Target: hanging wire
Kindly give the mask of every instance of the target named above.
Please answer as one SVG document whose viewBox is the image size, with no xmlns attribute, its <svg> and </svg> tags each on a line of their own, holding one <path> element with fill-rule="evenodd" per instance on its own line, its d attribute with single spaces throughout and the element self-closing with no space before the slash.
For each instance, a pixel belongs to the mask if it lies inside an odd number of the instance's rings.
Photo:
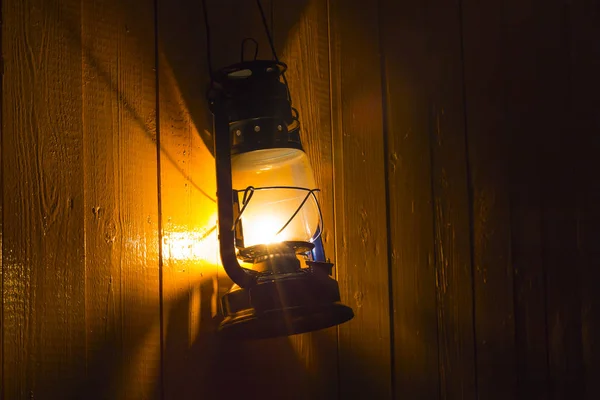
<svg viewBox="0 0 600 400">
<path fill-rule="evenodd" d="M 261 17 L 264 28 L 271 48 L 272 54 L 276 62 L 279 63 L 279 59 L 277 55 L 271 31 L 269 28 L 265 13 L 260 0 L 256 0 L 256 3 L 260 12 Z M 281 75 L 285 85 L 286 86 L 288 101 L 290 103 L 290 107 L 292 107 L 292 103 L 291 94 L 288 82 L 284 72 L 282 72 Z"/>
<path fill-rule="evenodd" d="M 214 73 L 212 60 L 211 41 L 211 32 L 209 22 L 206 0 L 202 0 L 202 5 L 206 36 L 206 54 L 207 66 L 211 82 L 211 87 L 214 80 Z M 273 57 L 277 63 L 280 63 L 275 47 L 273 37 L 271 31 L 273 29 L 274 21 L 274 12 L 272 7 L 270 16 L 271 20 L 271 30 L 269 27 L 265 13 L 260 0 L 255 0 L 260 13 L 262 22 L 270 45 Z M 292 106 L 292 100 L 291 93 L 285 72 L 284 70 L 281 74 L 283 81 L 286 87 L 288 101 L 293 112 L 297 116 L 293 119 L 297 120 L 298 111 Z M 243 60 L 243 48 L 246 41 L 251 40 L 255 42 L 257 46 L 255 53 L 255 59 L 257 58 L 258 52 L 258 45 L 254 39 L 250 38 L 245 38 L 242 43 L 242 55 L 241 59 Z"/>
<path fill-rule="evenodd" d="M 321 235 L 324 229 L 323 222 L 323 217 L 321 208 L 315 193 L 320 192 L 320 189 L 310 189 L 301 187 L 287 186 L 272 186 L 258 187 L 248 186 L 243 192 L 242 207 L 232 227 L 232 231 L 233 231 L 241 219 L 243 214 L 250 202 L 255 192 L 261 190 L 268 190 L 289 189 L 306 191 L 307 193 L 303 200 L 292 215 L 283 226 L 276 234 L 276 236 L 283 232 L 296 216 L 309 199 L 312 197 L 318 210 L 319 218 L 319 227 L 318 234 L 311 239 L 314 243 Z"/>
<path fill-rule="evenodd" d="M 275 32 L 274 27 L 274 8 L 275 1 L 271 1 L 270 4 L 270 24 L 271 34 L 273 38 L 274 43 L 275 41 L 274 36 Z"/>
<path fill-rule="evenodd" d="M 208 14 L 206 4 L 206 0 L 202 0 L 202 4 L 205 27 L 206 47 L 206 56 L 207 66 L 209 74 L 211 81 L 211 87 L 214 80 L 214 75 L 212 63 L 211 39 L 209 21 Z"/>
<path fill-rule="evenodd" d="M 260 0 L 256 0 L 257 5 L 259 9 L 264 28 L 271 48 L 272 54 L 275 60 L 275 61 L 279 62 L 279 58 L 278 58 L 274 44 L 273 38 L 271 34 L 265 14 Z"/>
</svg>

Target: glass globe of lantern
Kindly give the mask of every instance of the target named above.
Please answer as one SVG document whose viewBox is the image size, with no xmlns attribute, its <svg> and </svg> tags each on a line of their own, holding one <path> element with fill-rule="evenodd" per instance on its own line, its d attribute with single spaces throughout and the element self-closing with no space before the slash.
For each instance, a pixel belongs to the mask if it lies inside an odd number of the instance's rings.
<svg viewBox="0 0 600 400">
<path fill-rule="evenodd" d="M 244 244 L 246 248 L 259 245 L 265 245 L 287 241 L 311 242 L 317 232 L 319 224 L 319 212 L 316 203 L 312 198 L 304 202 L 310 190 L 316 187 L 313 172 L 305 151 L 293 148 L 274 148 L 250 151 L 232 156 L 232 185 L 238 191 L 239 203 L 242 204 L 245 190 L 250 187 L 257 188 L 253 193 L 244 210 L 241 219 L 243 230 Z"/>
</svg>

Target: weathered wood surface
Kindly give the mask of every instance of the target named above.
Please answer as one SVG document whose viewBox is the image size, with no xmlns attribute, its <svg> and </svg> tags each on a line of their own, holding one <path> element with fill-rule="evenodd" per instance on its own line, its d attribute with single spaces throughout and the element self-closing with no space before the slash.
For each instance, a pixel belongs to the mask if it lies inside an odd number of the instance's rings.
<svg viewBox="0 0 600 400">
<path fill-rule="evenodd" d="M 474 1 L 467 1 L 462 3 L 462 40 L 464 52 L 463 63 L 465 92 L 466 140 L 468 155 L 472 234 L 471 238 L 474 298 L 474 325 L 476 361 L 477 396 L 487 399 L 507 399 L 516 397 L 516 371 L 513 268 L 511 257 L 511 242 L 509 172 L 511 157 L 506 117 L 511 114 L 511 103 L 506 94 L 508 57 L 504 32 L 503 5 L 495 5 Z"/>
<path fill-rule="evenodd" d="M 161 234 L 163 331 L 162 371 L 163 398 L 189 399 L 195 391 L 209 397 L 216 397 L 216 386 L 213 390 L 207 380 L 215 361 L 206 346 L 216 326 L 213 322 L 217 309 L 216 193 L 214 160 L 203 138 L 210 142 L 211 118 L 204 101 L 204 93 L 208 79 L 201 2 L 159 1 L 158 6 L 158 53 L 160 158 Z M 185 49 L 196 49 L 192 58 Z M 188 12 L 180 13 L 187 6 Z"/>
<path fill-rule="evenodd" d="M 243 343 L 221 341 L 214 332 L 219 321 L 218 298 L 232 285 L 218 263 L 211 117 L 204 98 L 208 75 L 201 1 L 7 0 L 2 2 L 2 215 L 0 227 L 2 292 L 1 398 L 178 398 L 532 398 L 598 398 L 600 362 L 599 229 L 599 60 L 600 14 L 593 0 L 509 1 L 502 4 L 481 4 L 475 1 L 368 2 L 332 0 L 262 1 L 280 58 L 288 63 L 293 102 L 300 112 L 304 145 L 316 174 L 325 220 L 325 248 L 335 265 L 343 301 L 355 309 L 356 319 L 339 327 L 294 337 Z M 207 0 L 214 69 L 239 61 L 241 39 L 254 36 L 259 42 L 259 58 L 272 57 L 255 1 Z"/>
<path fill-rule="evenodd" d="M 291 92 L 293 106 L 298 109 L 300 117 L 302 141 L 314 171 L 317 186 L 321 191 L 318 196 L 322 209 L 324 230 L 322 234 L 326 257 L 336 264 L 335 251 L 335 243 L 333 161 L 330 94 L 328 16 L 327 0 L 300 0 L 292 2 L 285 0 L 273 0 L 274 9 L 273 20 L 273 31 L 275 44 L 280 59 L 287 63 L 289 69 L 286 74 Z M 338 354 L 337 327 L 326 330 L 294 336 L 289 339 L 301 367 L 301 382 L 305 382 L 298 398 L 323 399 L 338 398 L 338 386 L 330 383 L 338 381 Z"/>
<path fill-rule="evenodd" d="M 354 319 L 339 327 L 339 389 L 341 398 L 390 398 L 392 394 L 391 373 L 391 351 L 388 262 L 386 195 L 381 77 L 378 47 L 378 10 L 375 2 L 341 1 L 329 1 L 330 46 L 333 148 L 333 160 L 337 272 L 342 298 L 355 312 Z"/>
<path fill-rule="evenodd" d="M 506 133 L 509 137 L 512 159 L 510 175 L 511 183 L 511 249 L 514 272 L 515 312 L 515 334 L 517 370 L 517 394 L 519 398 L 548 398 L 551 390 L 549 383 L 547 327 L 546 322 L 547 289 L 546 272 L 546 259 L 543 253 L 544 241 L 543 234 L 548 225 L 541 207 L 545 199 L 542 182 L 547 171 L 541 149 L 554 126 L 554 122 L 545 123 L 548 103 L 554 101 L 550 87 L 555 78 L 562 83 L 566 78 L 557 65 L 539 68 L 546 63 L 542 59 L 555 52 L 555 48 L 546 50 L 545 36 L 559 29 L 557 19 L 547 14 L 540 18 L 536 2 L 513 1 L 507 4 L 503 14 L 506 60 L 504 71 L 506 90 Z M 510 63 L 510 59 L 519 59 L 520 63 Z M 552 76 L 563 74 L 561 78 Z M 558 51 L 554 57 L 560 57 Z"/>
<path fill-rule="evenodd" d="M 39 396 L 70 398 L 85 377 L 86 363 L 84 210 L 84 169 L 82 118 L 81 10 L 79 0 L 51 1 L 26 1 L 3 1 L 2 6 L 2 51 L 4 60 L 2 130 L 3 218 L 3 322 L 3 376 L 2 391 L 5 399 L 35 398 Z"/>
<path fill-rule="evenodd" d="M 427 5 L 416 2 L 399 2 L 390 0 L 382 2 L 380 32 L 383 57 L 386 135 L 387 144 L 385 157 L 387 161 L 391 263 L 393 292 L 394 360 L 394 385 L 397 398 L 423 398 L 434 399 L 439 397 L 438 331 L 433 223 L 431 147 L 430 143 L 431 117 L 431 87 L 427 67 L 433 58 L 428 50 L 427 31 L 430 21 Z"/>
<path fill-rule="evenodd" d="M 476 396 L 476 361 L 475 346 L 472 255 L 472 221 L 470 217 L 472 201 L 468 179 L 470 174 L 466 144 L 463 69 L 461 49 L 461 20 L 459 2 L 439 2 L 438 7 L 433 7 L 428 17 L 428 47 L 431 57 L 426 69 L 429 75 L 431 88 L 429 101 L 433 199 L 438 328 L 439 365 L 440 369 L 440 390 L 442 398 L 472 398 Z"/>
<path fill-rule="evenodd" d="M 573 137 L 576 157 L 577 175 L 575 195 L 577 199 L 576 211 L 578 260 L 581 270 L 581 328 L 583 367 L 583 398 L 592 400 L 600 396 L 600 299 L 598 284 L 600 277 L 600 216 L 600 180 L 597 175 L 600 170 L 600 160 L 597 156 L 600 152 L 600 116 L 599 110 L 600 77 L 597 73 L 600 67 L 600 48 L 594 38 L 600 37 L 600 15 L 596 1 L 583 0 L 570 3 L 567 23 L 571 30 L 567 45 L 570 49 L 571 93 L 571 115 L 569 137 Z M 569 273 L 569 268 L 565 268 L 565 273 Z"/>
<path fill-rule="evenodd" d="M 584 391 L 584 372 L 582 346 L 580 282 L 582 271 L 581 259 L 578 254 L 577 192 L 583 183 L 578 166 L 578 138 L 571 133 L 572 116 L 575 111 L 571 100 L 572 82 L 573 78 L 569 60 L 571 44 L 567 42 L 569 26 L 568 20 L 569 14 L 562 1 L 545 2 L 545 11 L 541 17 L 533 6 L 529 19 L 536 22 L 530 32 L 532 45 L 527 50 L 535 53 L 535 77 L 528 77 L 536 83 L 535 96 L 528 105 L 530 115 L 535 118 L 534 136 L 537 140 L 542 170 L 541 179 L 542 257 L 546 290 L 546 326 L 548 353 L 549 397 L 556 399 L 565 398 L 582 398 Z M 565 162 L 557 162 L 557 156 Z"/>
<path fill-rule="evenodd" d="M 84 170 L 86 273 L 87 381 L 84 388 L 98 398 L 157 398 L 160 373 L 160 311 L 159 280 L 156 121 L 156 80 L 154 48 L 155 27 L 152 1 L 140 0 L 124 3 L 112 0 L 82 1 L 82 31 Z"/>
</svg>

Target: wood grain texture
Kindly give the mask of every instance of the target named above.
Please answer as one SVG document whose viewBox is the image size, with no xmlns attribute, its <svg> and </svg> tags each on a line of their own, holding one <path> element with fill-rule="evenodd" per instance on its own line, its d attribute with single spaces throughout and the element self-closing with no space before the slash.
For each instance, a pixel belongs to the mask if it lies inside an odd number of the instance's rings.
<svg viewBox="0 0 600 400">
<path fill-rule="evenodd" d="M 600 115 L 598 111 L 600 104 L 597 94 L 600 90 L 600 78 L 597 73 L 600 68 L 600 49 L 595 38 L 600 37 L 600 11 L 597 2 L 580 0 L 571 2 L 568 11 L 568 24 L 570 28 L 569 46 L 570 50 L 570 68 L 572 76 L 571 102 L 572 106 L 571 127 L 570 137 L 575 141 L 577 174 L 579 187 L 576 192 L 577 202 L 577 237 L 578 257 L 581 268 L 581 291 L 582 347 L 584 372 L 583 379 L 584 399 L 595 399 L 600 397 L 600 383 L 598 379 L 600 375 L 600 294 L 597 289 L 600 278 L 600 249 L 598 245 L 600 241 L 600 212 L 598 208 L 600 201 L 600 181 L 596 175 L 600 168 L 598 156 L 600 150 Z"/>
<path fill-rule="evenodd" d="M 541 181 L 546 171 L 542 164 L 541 144 L 546 133 L 539 125 L 546 114 L 538 96 L 548 96 L 548 75 L 537 76 L 546 67 L 540 57 L 544 37 L 550 27 L 544 28 L 535 21 L 540 21 L 536 2 L 513 1 L 505 5 L 503 14 L 506 58 L 504 68 L 506 91 L 506 127 L 510 140 L 510 147 L 512 158 L 510 175 L 511 253 L 514 270 L 515 318 L 515 333 L 518 399 L 544 399 L 549 397 L 548 378 L 548 357 L 546 315 L 546 281 L 544 265 L 542 235 L 545 228 L 541 208 L 543 199 Z M 508 60 L 520 60 L 514 64 Z"/>
<path fill-rule="evenodd" d="M 465 85 L 468 158 L 470 173 L 471 218 L 473 226 L 472 248 L 473 253 L 476 350 L 477 396 L 487 399 L 502 399 L 515 398 L 517 386 L 513 292 L 513 269 L 511 255 L 511 239 L 509 173 L 511 160 L 506 116 L 511 102 L 506 96 L 506 84 L 505 65 L 507 61 L 505 45 L 502 5 L 494 5 L 473 1 L 463 1 L 462 6 L 462 26 L 464 55 L 463 62 Z"/>
<path fill-rule="evenodd" d="M 3 238 L 3 209 L 2 205 L 4 200 L 3 191 L 4 186 L 3 184 L 2 151 L 3 147 L 2 142 L 2 135 L 0 135 L 0 399 L 4 399 L 4 392 L 2 388 L 4 385 L 4 380 L 3 343 L 4 305 L 4 291 L 3 258 L 2 256 L 3 252 L 2 236 Z M 3 129 L 2 114 L 3 109 L 2 105 L 3 101 L 3 94 L 2 85 L 0 82 L 0 129 Z M 0 27 L 0 62 L 4 65 L 3 53 L 2 50 L 2 30 Z M 2 19 L 1 5 L 0 7 L 0 21 Z"/>
<path fill-rule="evenodd" d="M 82 390 L 90 391 L 97 398 L 119 398 L 128 399 L 157 398 L 160 373 L 160 340 L 158 238 L 158 206 L 156 146 L 156 105 L 153 2 L 146 0 L 125 3 L 109 0 L 101 0 L 82 3 L 83 93 L 83 107 L 85 166 L 83 172 L 85 187 L 87 368 L 88 380 Z"/>
<path fill-rule="evenodd" d="M 213 374 L 218 354 L 209 350 L 214 345 L 216 328 L 214 321 L 217 311 L 217 251 L 214 159 L 202 138 L 210 137 L 212 122 L 204 97 L 209 75 L 205 61 L 204 27 L 201 21 L 201 2 L 181 1 L 160 1 L 159 6 L 158 34 L 159 54 L 159 107 L 161 143 L 161 187 L 163 282 L 163 352 L 162 356 L 163 376 L 163 398 L 188 399 L 202 395 L 210 398 L 218 396 L 220 380 Z M 214 25 L 213 8 L 209 6 L 209 14 Z M 196 56 L 190 57 L 190 48 L 196 49 Z"/>
<path fill-rule="evenodd" d="M 80 36 L 80 1 L 3 1 L 2 49 L 4 59 L 2 140 L 3 208 L 3 316 L 4 380 L 2 390 L 5 399 L 46 397 L 51 398 L 69 398 L 85 373 L 85 295 L 83 282 L 85 278 L 84 247 L 82 152 L 83 147 L 81 82 L 82 78 Z"/>
<path fill-rule="evenodd" d="M 471 262 L 471 230 L 470 221 L 471 203 L 469 197 L 464 111 L 463 72 L 461 44 L 460 10 L 458 1 L 440 2 L 430 10 L 428 28 L 428 47 L 431 59 L 428 68 L 431 88 L 430 97 L 430 115 L 433 187 L 434 228 L 435 242 L 439 361 L 440 367 L 440 389 L 442 398 L 474 398 L 476 394 L 476 366 L 473 297 L 473 274 Z"/>
<path fill-rule="evenodd" d="M 276 0 L 274 4 L 274 23 L 273 30 L 275 43 L 279 56 L 288 66 L 287 77 L 292 97 L 292 105 L 299 110 L 303 146 L 309 157 L 318 188 L 321 189 L 319 196 L 324 222 L 322 236 L 326 256 L 335 264 L 334 228 L 333 173 L 329 81 L 329 52 L 327 6 L 327 0 L 306 0 L 291 2 L 284 0 Z M 326 399 L 337 398 L 337 380 L 337 328 L 331 328 L 327 330 L 292 336 L 290 341 L 304 369 L 305 397 L 312 399 Z"/>
<path fill-rule="evenodd" d="M 570 99 L 573 75 L 569 63 L 570 45 L 567 41 L 569 36 L 568 9 L 562 1 L 544 2 L 545 11 L 542 18 L 537 11 L 532 14 L 531 24 L 535 27 L 532 34 L 535 45 L 527 50 L 536 54 L 535 66 L 536 98 L 529 106 L 532 113 L 536 118 L 535 132 L 540 146 L 543 173 L 541 181 L 542 187 L 542 220 L 543 260 L 546 277 L 546 311 L 549 375 L 550 379 L 549 394 L 551 398 L 582 398 L 584 391 L 584 375 L 581 320 L 581 282 L 582 266 L 578 251 L 577 194 L 584 182 L 578 168 L 580 151 L 577 147 L 577 139 L 573 137 L 572 128 L 574 109 Z M 559 163 L 557 157 L 564 161 Z"/>
<path fill-rule="evenodd" d="M 440 398 L 436 302 L 436 278 L 435 274 L 430 139 L 430 83 L 427 68 L 433 60 L 428 50 L 429 11 L 426 5 L 416 2 L 400 2 L 389 0 L 381 3 L 381 42 L 384 61 L 387 137 L 387 147 L 386 151 L 389 192 L 390 234 L 392 261 L 394 344 L 394 383 L 397 398 Z"/>
<path fill-rule="evenodd" d="M 4 200 L 3 191 L 4 186 L 3 183 L 2 152 L 3 147 L 2 140 L 2 135 L 0 135 L 0 399 L 4 399 L 4 390 L 1 388 L 4 387 L 4 372 L 3 351 L 4 341 L 3 343 L 4 305 L 4 291 L 3 258 L 2 256 L 3 252 L 2 236 L 3 238 L 3 209 L 2 205 Z M 0 82 L 0 130 L 4 127 L 2 120 L 3 102 L 3 94 L 2 85 Z M 2 48 L 2 30 L 0 27 L 0 60 L 2 67 L 4 63 Z M 1 5 L 0 7 L 0 21 L 2 19 Z"/>
<path fill-rule="evenodd" d="M 339 327 L 339 389 L 341 398 L 375 398 L 384 399 L 392 397 L 388 267 L 386 193 L 380 60 L 378 50 L 378 9 L 376 3 L 331 0 L 329 4 L 333 153 L 337 275 L 343 300 L 354 309 L 355 316 L 353 320 Z"/>
<path fill-rule="evenodd" d="M 96 17 L 105 13 L 110 21 L 120 18 L 120 9 L 114 5 L 110 7 L 100 2 L 90 2 L 82 8 L 82 44 L 84 51 L 83 111 L 84 121 L 84 168 L 85 199 L 84 216 L 86 224 L 86 306 L 87 358 L 92 360 L 87 367 L 92 372 L 90 385 L 95 392 L 110 396 L 118 395 L 121 385 L 120 367 L 123 360 L 122 347 L 121 268 L 120 262 L 122 237 L 117 231 L 121 202 L 118 177 L 122 166 L 119 162 L 119 135 L 120 129 L 118 116 L 119 98 L 115 92 L 120 85 L 111 81 L 117 77 L 118 66 L 116 61 L 119 51 L 116 44 L 121 26 L 110 27 Z"/>
<path fill-rule="evenodd" d="M 128 399 L 263 398 L 267 399 L 366 398 L 577 398 L 600 398 L 600 297 L 598 293 L 600 223 L 599 136 L 600 9 L 592 0 L 510 0 L 501 4 L 433 0 L 426 2 L 335 0 L 263 0 L 280 58 L 287 63 L 294 106 L 300 110 L 303 140 L 316 175 L 325 219 L 325 249 L 335 264 L 344 302 L 353 307 L 357 317 L 340 327 L 293 337 L 249 342 L 224 341 L 216 335 L 219 297 L 232 285 L 219 264 L 217 249 L 214 160 L 212 156 L 212 120 L 204 98 L 208 76 L 201 0 L 158 0 L 158 16 L 154 0 L 3 0 L 2 5 L 2 104 L 0 230 L 2 297 L 0 362 L 3 371 L 0 398 L 95 398 Z M 259 41 L 259 58 L 272 58 L 255 1 L 208 0 L 214 68 L 240 61 L 241 39 L 254 36 Z"/>
</svg>

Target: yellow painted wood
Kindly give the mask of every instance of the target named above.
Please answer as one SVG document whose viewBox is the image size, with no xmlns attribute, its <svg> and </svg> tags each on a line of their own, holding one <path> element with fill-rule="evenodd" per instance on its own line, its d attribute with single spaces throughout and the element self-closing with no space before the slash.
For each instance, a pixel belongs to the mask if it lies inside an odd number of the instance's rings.
<svg viewBox="0 0 600 400">
<path fill-rule="evenodd" d="M 324 231 L 322 235 L 326 256 L 335 264 L 335 242 L 333 171 L 329 74 L 329 46 L 327 0 L 306 0 L 291 2 L 284 0 L 276 0 L 274 4 L 274 37 L 279 56 L 288 66 L 287 78 L 290 86 L 293 106 L 299 110 L 302 142 L 310 160 L 315 176 L 317 187 L 322 190 L 318 196 L 323 214 Z M 322 331 L 292 336 L 290 341 L 304 370 L 303 374 L 306 384 L 301 398 L 328 399 L 337 397 L 337 386 L 331 383 L 337 381 L 337 327 Z"/>
<path fill-rule="evenodd" d="M 597 15 L 591 1 L 553 2 L 510 1 L 500 7 L 472 2 L 412 2 L 340 0 L 263 0 L 280 58 L 286 62 L 294 106 L 299 110 L 305 148 L 315 171 L 325 223 L 325 250 L 335 264 L 343 301 L 355 309 L 355 319 L 339 327 L 293 337 L 249 342 L 222 341 L 215 333 L 221 318 L 217 301 L 233 284 L 218 263 L 212 121 L 204 96 L 208 80 L 202 0 L 6 0 L 2 2 L 1 243 L 2 309 L 1 398 L 198 399 L 327 399 L 573 397 L 596 399 L 598 362 L 597 229 L 597 59 Z M 242 38 L 257 38 L 259 59 L 272 57 L 254 0 L 207 0 L 215 69 L 240 61 Z M 251 59 L 251 45 L 243 55 Z"/>
<path fill-rule="evenodd" d="M 212 373 L 217 360 L 212 353 L 216 346 L 215 341 L 218 294 L 217 278 L 218 258 L 215 164 L 211 151 L 212 121 L 204 96 L 209 74 L 205 64 L 204 27 L 201 23 L 201 2 L 159 2 L 158 58 L 159 86 L 160 156 L 163 287 L 163 349 L 162 360 L 164 397 L 181 399 L 196 398 L 198 394 L 215 398 L 220 390 L 218 381 Z M 190 49 L 195 49 L 195 56 L 190 58 Z M 187 7 L 188 13 L 180 12 Z"/>
<path fill-rule="evenodd" d="M 156 137 L 156 81 L 154 50 L 154 17 L 152 1 L 138 0 L 126 3 L 107 0 L 82 2 L 83 98 L 84 167 L 83 173 L 85 189 L 86 304 L 87 366 L 88 381 L 85 388 L 100 398 L 138 399 L 155 397 L 160 375 L 160 345 L 157 160 Z"/>
<path fill-rule="evenodd" d="M 335 221 L 337 275 L 341 288 L 342 299 L 354 309 L 355 316 L 353 320 L 339 327 L 339 389 L 341 398 L 372 398 L 385 399 L 391 397 L 391 361 L 390 334 L 386 195 L 384 138 L 380 64 L 378 44 L 378 3 L 330 0 L 329 9 L 333 151 Z"/>
<path fill-rule="evenodd" d="M 439 399 L 438 334 L 436 300 L 435 250 L 433 230 L 432 176 L 430 132 L 431 127 L 430 78 L 428 67 L 432 60 L 428 51 L 428 32 L 429 10 L 436 8 L 420 2 L 402 2 L 389 0 L 381 2 L 381 42 L 384 61 L 384 91 L 386 111 L 387 162 L 392 275 L 390 282 L 393 286 L 394 366 L 393 378 L 397 397 Z"/>
<path fill-rule="evenodd" d="M 458 1 L 440 3 L 428 13 L 428 49 L 431 58 L 427 67 L 430 83 L 430 133 L 432 161 L 432 188 L 433 194 L 435 253 L 440 381 L 440 398 L 473 398 L 477 395 L 474 344 L 475 338 L 473 311 L 472 246 L 470 213 L 471 209 L 468 177 L 464 103 L 462 73 L 460 5 Z"/>
<path fill-rule="evenodd" d="M 512 57 L 508 56 L 504 36 L 504 13 L 498 8 L 475 1 L 466 1 L 462 8 L 464 58 L 463 62 L 465 86 L 466 127 L 472 203 L 471 207 L 472 231 L 474 294 L 474 314 L 476 361 L 477 391 L 479 398 L 494 399 L 516 398 L 517 394 L 517 380 L 515 342 L 514 272 L 511 263 L 511 251 L 510 188 L 509 167 L 505 161 L 510 158 L 517 159 L 518 151 L 512 152 L 509 146 L 511 133 L 506 116 L 511 110 L 511 99 L 505 95 L 509 79 L 504 73 L 511 68 L 506 65 Z M 500 387 L 498 381 L 505 382 Z"/>
<path fill-rule="evenodd" d="M 3 322 L 3 398 L 12 399 L 45 397 L 50 398 L 69 398 L 79 392 L 78 386 L 85 376 L 86 362 L 85 310 L 84 185 L 82 171 L 84 167 L 82 117 L 81 11 L 79 0 L 58 1 L 3 1 L 2 10 L 3 101 L 2 120 L 3 232 L 2 236 Z"/>
</svg>

